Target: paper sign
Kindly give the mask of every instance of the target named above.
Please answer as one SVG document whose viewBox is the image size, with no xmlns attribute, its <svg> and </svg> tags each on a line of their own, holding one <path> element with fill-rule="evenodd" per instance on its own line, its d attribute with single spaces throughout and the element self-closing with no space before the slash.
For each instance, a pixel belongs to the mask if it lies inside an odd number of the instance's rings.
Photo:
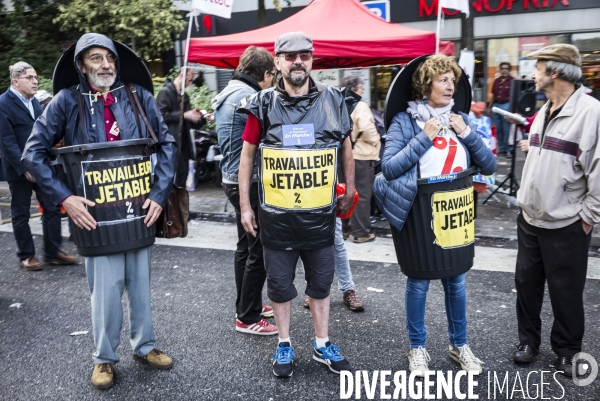
<svg viewBox="0 0 600 401">
<path fill-rule="evenodd" d="M 120 221 L 135 218 L 143 218 L 147 212 L 141 208 L 150 191 L 152 183 L 151 179 L 152 175 L 150 157 L 146 156 L 118 159 L 82 162 L 82 179 L 85 199 L 95 202 L 96 206 L 87 208 L 89 212 L 99 224 Z"/>
<path fill-rule="evenodd" d="M 336 148 L 320 149 L 292 149 L 272 148 L 264 147 L 262 151 L 261 166 L 262 200 L 265 205 L 290 210 L 308 210 L 331 206 L 335 200 L 334 191 L 337 163 L 337 152 Z"/>
<path fill-rule="evenodd" d="M 461 190 L 442 192 L 437 192 L 432 195 L 432 226 L 435 238 L 435 243 L 444 249 L 459 247 L 468 245 L 474 242 L 475 233 L 474 224 L 474 194 L 472 186 Z"/>
<path fill-rule="evenodd" d="M 287 147 L 288 146 L 307 145 L 311 145 L 315 143 L 314 132 L 314 126 L 311 122 L 311 124 L 305 124 L 283 125 L 283 145 Z"/>
</svg>

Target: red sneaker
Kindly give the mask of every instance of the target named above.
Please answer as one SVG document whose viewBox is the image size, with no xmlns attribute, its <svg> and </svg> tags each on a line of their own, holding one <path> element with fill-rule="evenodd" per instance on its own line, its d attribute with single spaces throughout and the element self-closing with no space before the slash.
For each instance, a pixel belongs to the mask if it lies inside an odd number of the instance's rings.
<svg viewBox="0 0 600 401">
<path fill-rule="evenodd" d="M 261 316 L 270 318 L 274 316 L 273 309 L 271 306 L 263 304 L 262 307 Z"/>
<path fill-rule="evenodd" d="M 273 335 L 278 334 L 278 330 L 276 326 L 271 324 L 264 319 L 259 320 L 257 323 L 248 325 L 236 319 L 236 331 L 244 333 L 259 335 Z"/>
</svg>

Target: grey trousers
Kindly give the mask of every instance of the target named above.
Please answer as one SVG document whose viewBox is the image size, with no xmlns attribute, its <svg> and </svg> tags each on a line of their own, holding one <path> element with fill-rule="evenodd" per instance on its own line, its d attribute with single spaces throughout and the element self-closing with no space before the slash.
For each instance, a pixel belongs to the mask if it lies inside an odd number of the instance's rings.
<svg viewBox="0 0 600 401">
<path fill-rule="evenodd" d="M 374 181 L 374 171 L 375 161 L 369 160 L 355 160 L 355 185 L 356 189 L 359 194 L 359 201 L 350 220 L 351 234 L 355 237 L 366 237 L 370 232 L 371 227 L 370 216 L 372 189 Z"/>
<path fill-rule="evenodd" d="M 155 339 L 152 325 L 150 287 L 151 246 L 140 250 L 106 256 L 90 257 L 85 258 L 86 273 L 91 294 L 91 305 L 93 333 L 96 350 L 93 355 L 94 363 L 115 363 L 120 361 L 115 351 L 120 341 L 120 335 L 123 319 L 123 313 L 121 301 L 124 290 L 129 310 L 130 341 L 134 354 L 141 357 L 146 355 L 154 349 Z"/>
</svg>

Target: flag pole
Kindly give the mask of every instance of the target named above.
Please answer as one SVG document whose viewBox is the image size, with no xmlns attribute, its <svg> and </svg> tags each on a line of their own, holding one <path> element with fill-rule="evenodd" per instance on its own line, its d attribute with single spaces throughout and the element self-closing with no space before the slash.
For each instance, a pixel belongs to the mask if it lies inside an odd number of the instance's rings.
<svg viewBox="0 0 600 401">
<path fill-rule="evenodd" d="M 183 75 L 181 93 L 182 98 L 185 92 L 185 87 L 187 79 L 187 63 L 189 55 L 189 50 L 191 34 L 192 23 L 192 19 L 196 11 L 192 8 L 189 14 L 189 20 L 187 38 L 182 70 Z"/>
<path fill-rule="evenodd" d="M 438 1 L 437 19 L 436 34 L 436 54 L 439 53 L 440 33 L 440 29 L 441 15 L 442 9 L 441 2 Z"/>
</svg>

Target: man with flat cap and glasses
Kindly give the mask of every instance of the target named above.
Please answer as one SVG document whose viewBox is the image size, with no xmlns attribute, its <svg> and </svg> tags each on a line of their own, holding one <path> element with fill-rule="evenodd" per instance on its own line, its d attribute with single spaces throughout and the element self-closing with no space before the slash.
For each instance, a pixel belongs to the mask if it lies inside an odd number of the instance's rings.
<svg viewBox="0 0 600 401">
<path fill-rule="evenodd" d="M 98 224 L 89 211 L 97 204 L 83 197 L 76 196 L 47 164 L 50 148 L 63 139 L 63 146 L 101 143 L 150 137 L 150 131 L 142 121 L 139 126 L 127 93 L 131 89 L 119 79 L 127 68 L 130 76 L 147 73 L 147 69 L 139 62 L 122 63 L 115 43 L 103 34 L 87 33 L 82 36 L 75 46 L 74 59 L 57 65 L 55 76 L 61 77 L 66 72 L 78 75 L 79 84 L 60 90 L 35 124 L 24 151 L 23 162 L 43 188 L 51 194 L 56 204 L 62 204 L 75 225 L 89 231 L 97 228 Z M 174 361 L 155 347 L 156 340 L 152 323 L 150 283 L 151 245 L 139 249 L 113 254 L 109 248 L 106 255 L 85 257 L 86 274 L 91 294 L 91 312 L 95 349 L 93 356 L 94 368 L 91 379 L 92 385 L 99 390 L 112 386 L 114 377 L 114 364 L 120 360 L 115 350 L 120 343 L 123 314 L 121 299 L 124 291 L 128 302 L 130 337 L 134 360 L 157 369 L 170 369 Z M 150 126 L 157 136 L 154 182 L 142 207 L 146 212 L 143 222 L 148 228 L 156 222 L 172 188 L 175 170 L 177 148 L 151 92 L 135 83 L 133 96 L 138 96 Z"/>
<path fill-rule="evenodd" d="M 51 201 L 51 197 L 36 180 L 21 159 L 26 142 L 30 135 L 35 121 L 42 113 L 43 109 L 35 96 L 38 91 L 38 78 L 33 67 L 21 60 L 10 67 L 11 86 L 0 98 L 0 154 L 2 154 L 2 169 L 8 183 L 11 195 L 11 213 L 13 232 L 17 245 L 17 255 L 20 267 L 31 272 L 43 269 L 43 265 L 35 256 L 35 246 L 29 224 L 32 192 L 34 192 L 43 209 L 43 219 L 42 223 L 45 259 L 46 264 L 67 265 L 78 263 L 78 258 L 63 252 L 60 248 L 62 240 L 60 207 Z"/>
<path fill-rule="evenodd" d="M 307 283 L 305 294 L 309 296 L 316 338 L 313 348 L 313 359 L 326 365 L 335 373 L 351 369 L 349 362 L 340 354 L 340 348 L 331 342 L 328 337 L 329 297 L 335 267 L 334 238 L 336 225 L 335 212 L 350 209 L 354 192 L 354 163 L 349 135 L 352 129 L 351 113 L 360 98 L 349 90 L 342 91 L 333 87 L 317 85 L 311 78 L 313 44 L 311 38 L 301 32 L 291 32 L 280 36 L 275 43 L 276 67 L 282 76 L 275 88 L 264 90 L 241 101 L 238 110 L 249 114 L 242 138 L 244 142 L 241 156 L 239 176 L 241 219 L 245 230 L 253 236 L 257 235 L 256 217 L 259 223 L 267 280 L 267 294 L 272 303 L 279 334 L 279 344 L 272 358 L 274 375 L 287 378 L 293 374 L 293 361 L 295 357 L 290 338 L 291 301 L 298 295 L 293 283 L 297 260 L 302 259 Z M 259 170 L 259 203 L 258 216 L 251 210 L 250 195 L 254 160 L 257 153 Z M 347 189 L 346 195 L 335 198 L 335 184 L 338 166 L 344 169 Z"/>
<path fill-rule="evenodd" d="M 529 135 L 529 150 L 523 170 L 521 186 L 517 196 L 522 211 L 518 217 L 518 251 L 515 278 L 517 293 L 516 309 L 518 322 L 519 347 L 513 354 L 514 362 L 530 363 L 538 352 L 541 341 L 541 311 L 546 281 L 554 317 L 551 333 L 551 346 L 557 358 L 553 365 L 566 376 L 573 377 L 573 356 L 581 351 L 584 331 L 584 317 L 583 294 L 587 273 L 588 253 L 593 225 L 600 223 L 600 148 L 598 142 L 600 131 L 600 102 L 585 94 L 585 88 L 577 82 L 581 75 L 581 57 L 577 47 L 566 44 L 554 44 L 528 54 L 528 58 L 537 60 L 536 69 L 532 75 L 537 91 L 543 92 L 548 99 L 533 121 Z"/>
</svg>

